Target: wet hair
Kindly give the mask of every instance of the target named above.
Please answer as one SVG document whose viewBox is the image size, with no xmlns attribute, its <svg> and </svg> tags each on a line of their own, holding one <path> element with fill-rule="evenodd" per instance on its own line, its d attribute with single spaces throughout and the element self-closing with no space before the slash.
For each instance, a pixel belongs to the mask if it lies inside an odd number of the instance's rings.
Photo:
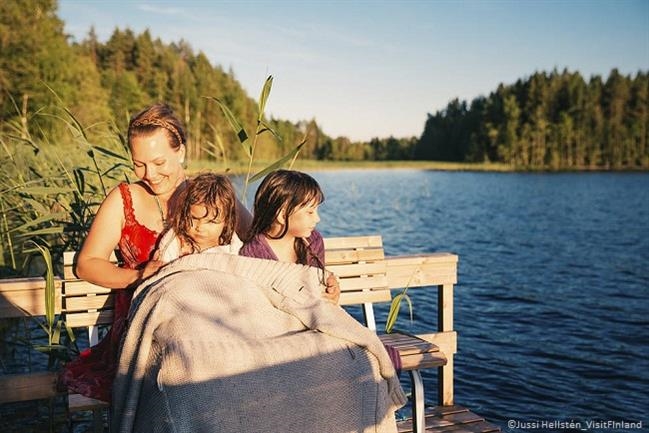
<svg viewBox="0 0 649 433">
<path fill-rule="evenodd" d="M 209 216 L 213 215 L 215 220 L 221 220 L 225 223 L 222 232 L 218 240 L 219 245 L 225 245 L 230 244 L 237 224 L 236 196 L 232 182 L 227 176 L 213 173 L 202 173 L 192 178 L 188 179 L 185 186 L 174 199 L 174 206 L 170 222 L 170 226 L 179 238 L 182 244 L 191 246 L 192 251 L 196 252 L 200 250 L 196 243 L 188 234 L 192 224 L 191 207 L 195 205 L 204 205 Z"/>
<path fill-rule="evenodd" d="M 176 150 L 186 143 L 186 134 L 182 123 L 177 117 L 169 105 L 162 103 L 157 103 L 146 108 L 131 118 L 128 129 L 127 137 L 129 145 L 134 137 L 148 136 L 154 133 L 160 128 L 164 129 L 167 133 L 171 147 Z"/>
<path fill-rule="evenodd" d="M 298 209 L 313 203 L 318 205 L 324 202 L 325 197 L 319 185 L 315 179 L 306 173 L 292 170 L 277 170 L 268 174 L 261 183 L 256 191 L 254 204 L 253 219 L 247 240 L 251 240 L 257 235 L 261 233 L 274 239 L 280 239 L 285 236 L 289 229 L 288 218 Z M 312 254 L 304 239 L 296 237 L 294 247 L 298 259 L 298 263 L 307 264 L 307 256 Z M 269 231 L 278 218 L 282 210 L 284 210 L 286 220 L 279 235 L 273 237 L 269 235 Z"/>
</svg>

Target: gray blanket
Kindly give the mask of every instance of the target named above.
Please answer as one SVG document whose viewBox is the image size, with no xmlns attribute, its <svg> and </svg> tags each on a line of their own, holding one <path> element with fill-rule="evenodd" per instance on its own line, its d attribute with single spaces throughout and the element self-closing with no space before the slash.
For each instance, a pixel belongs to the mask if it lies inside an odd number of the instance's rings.
<svg viewBox="0 0 649 433">
<path fill-rule="evenodd" d="M 223 254 L 195 254 L 172 262 L 136 289 L 129 317 L 130 324 L 124 340 L 113 392 L 111 432 L 167 432 L 182 433 L 217 432 L 314 433 L 359 432 L 395 432 L 394 411 L 405 403 L 405 397 L 387 353 L 374 333 L 361 325 L 340 307 L 322 299 L 317 270 L 306 266 Z"/>
</svg>

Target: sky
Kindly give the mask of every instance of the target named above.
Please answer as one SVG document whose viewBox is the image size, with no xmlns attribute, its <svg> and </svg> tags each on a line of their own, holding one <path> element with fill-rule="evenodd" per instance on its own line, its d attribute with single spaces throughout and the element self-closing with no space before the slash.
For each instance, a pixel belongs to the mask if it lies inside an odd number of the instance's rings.
<svg viewBox="0 0 649 433">
<path fill-rule="evenodd" d="M 58 16 L 65 22 L 65 30 L 76 42 L 83 41 L 92 25 L 100 41 L 105 42 L 116 28 L 129 28 L 138 34 L 149 28 L 152 37 L 167 43 L 185 40 L 197 54 L 201 50 L 214 65 L 231 70 L 250 96 L 257 99 L 267 76 L 273 75 L 273 86 L 266 110 L 266 115 L 294 122 L 315 119 L 322 130 L 331 137 L 345 136 L 355 141 L 367 141 L 373 138 L 421 136 L 428 115 L 444 109 L 454 97 L 469 102 L 477 97 L 489 95 L 500 83 L 511 84 L 538 71 L 567 70 L 580 73 L 587 81 L 595 74 L 606 78 L 614 67 L 627 76 L 649 70 L 649 0 L 551 0 L 509 1 L 505 0 L 407 1 L 244 0 L 234 1 L 200 0 L 157 1 L 147 0 L 59 0 Z"/>
</svg>

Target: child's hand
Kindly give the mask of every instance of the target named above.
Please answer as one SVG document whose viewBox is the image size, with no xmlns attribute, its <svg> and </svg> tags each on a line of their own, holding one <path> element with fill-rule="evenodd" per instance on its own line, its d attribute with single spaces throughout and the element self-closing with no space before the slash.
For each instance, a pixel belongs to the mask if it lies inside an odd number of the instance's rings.
<svg viewBox="0 0 649 433">
<path fill-rule="evenodd" d="M 323 296 L 327 299 L 337 304 L 339 300 L 340 294 L 340 287 L 337 279 L 333 273 L 329 273 L 326 280 L 326 287 Z"/>
</svg>

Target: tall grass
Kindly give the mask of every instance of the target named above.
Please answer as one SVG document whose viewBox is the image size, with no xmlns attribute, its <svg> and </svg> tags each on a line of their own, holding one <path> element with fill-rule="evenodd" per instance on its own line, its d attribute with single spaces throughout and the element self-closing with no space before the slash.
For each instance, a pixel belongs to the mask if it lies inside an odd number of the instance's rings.
<svg viewBox="0 0 649 433">
<path fill-rule="evenodd" d="M 52 143 L 46 139 L 37 143 L 23 129 L 17 130 L 11 126 L 0 134 L 0 142 L 3 153 L 0 159 L 3 169 L 0 175 L 0 238 L 3 244 L 0 259 L 1 275 L 32 275 L 41 273 L 43 265 L 42 255 L 32 248 L 25 247 L 34 241 L 51 252 L 52 260 L 59 268 L 63 250 L 78 249 L 87 233 L 97 208 L 105 196 L 108 189 L 119 181 L 128 179 L 131 172 L 129 155 L 118 135 L 108 136 L 107 146 L 98 146 L 90 141 L 85 129 L 68 110 L 60 109 L 58 120 L 64 123 L 69 134 L 67 143 Z"/>
</svg>

